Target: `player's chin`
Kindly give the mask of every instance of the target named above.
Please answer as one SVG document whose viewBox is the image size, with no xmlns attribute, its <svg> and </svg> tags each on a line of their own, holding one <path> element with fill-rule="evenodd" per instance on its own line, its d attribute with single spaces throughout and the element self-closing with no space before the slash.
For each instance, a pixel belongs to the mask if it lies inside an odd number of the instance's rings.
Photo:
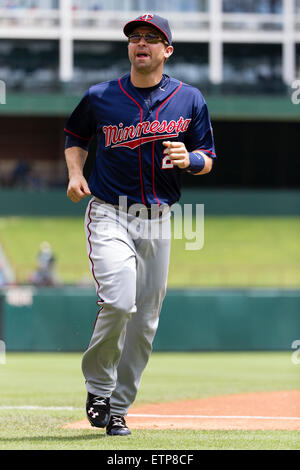
<svg viewBox="0 0 300 470">
<path fill-rule="evenodd" d="M 149 59 L 148 61 L 146 57 L 145 59 L 137 59 L 134 61 L 134 65 L 136 69 L 141 70 L 150 70 L 151 68 L 151 63 Z"/>
</svg>

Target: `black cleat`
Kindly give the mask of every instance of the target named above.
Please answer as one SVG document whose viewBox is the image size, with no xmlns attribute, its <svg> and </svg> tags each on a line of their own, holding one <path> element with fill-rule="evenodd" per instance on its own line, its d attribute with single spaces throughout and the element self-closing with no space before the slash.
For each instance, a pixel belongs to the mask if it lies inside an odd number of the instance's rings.
<svg viewBox="0 0 300 470">
<path fill-rule="evenodd" d="M 88 392 L 86 404 L 86 409 L 87 417 L 89 421 L 92 426 L 97 427 L 104 428 L 108 423 L 110 415 L 110 398 L 103 397 L 94 395 Z"/>
<path fill-rule="evenodd" d="M 109 422 L 106 428 L 106 433 L 107 435 L 116 436 L 122 436 L 131 434 L 131 432 L 127 426 L 125 420 L 124 416 L 120 415 L 111 415 L 110 418 Z"/>
</svg>

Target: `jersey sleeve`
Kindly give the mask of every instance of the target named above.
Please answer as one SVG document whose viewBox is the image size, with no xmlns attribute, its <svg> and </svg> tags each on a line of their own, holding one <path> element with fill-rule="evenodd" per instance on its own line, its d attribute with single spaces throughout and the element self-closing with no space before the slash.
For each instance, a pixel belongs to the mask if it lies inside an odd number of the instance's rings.
<svg viewBox="0 0 300 470">
<path fill-rule="evenodd" d="M 96 131 L 96 120 L 95 122 L 93 111 L 90 100 L 89 91 L 87 91 L 77 106 L 67 120 L 66 125 L 64 131 L 66 136 L 65 145 L 65 149 L 74 146 L 78 146 L 84 149 L 84 150 L 88 150 L 88 145 Z"/>
<path fill-rule="evenodd" d="M 207 105 L 201 93 L 199 91 L 196 95 L 193 106 L 192 120 L 185 137 L 185 144 L 188 151 L 191 152 L 195 150 L 199 150 L 203 151 L 206 155 L 212 158 L 216 158 L 215 148 L 214 143 L 213 132 Z"/>
</svg>

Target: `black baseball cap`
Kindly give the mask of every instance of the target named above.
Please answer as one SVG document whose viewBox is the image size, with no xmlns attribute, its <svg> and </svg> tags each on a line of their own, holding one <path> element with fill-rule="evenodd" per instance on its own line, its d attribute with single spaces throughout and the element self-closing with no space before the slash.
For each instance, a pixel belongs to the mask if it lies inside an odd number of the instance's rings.
<svg viewBox="0 0 300 470">
<path fill-rule="evenodd" d="M 123 30 L 124 34 L 128 37 L 135 28 L 139 26 L 144 25 L 144 26 L 148 24 L 152 26 L 165 36 L 166 40 L 170 45 L 172 42 L 172 36 L 168 21 L 168 20 L 158 15 L 146 13 L 147 14 L 142 15 L 135 19 L 130 21 L 125 25 Z"/>
</svg>

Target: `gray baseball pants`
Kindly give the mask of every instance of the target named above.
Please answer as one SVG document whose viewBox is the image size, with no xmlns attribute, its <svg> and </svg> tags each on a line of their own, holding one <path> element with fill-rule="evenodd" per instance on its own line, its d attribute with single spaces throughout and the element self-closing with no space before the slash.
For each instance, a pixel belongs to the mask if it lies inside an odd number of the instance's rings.
<svg viewBox="0 0 300 470">
<path fill-rule="evenodd" d="M 170 212 L 168 207 L 161 217 L 149 219 L 141 215 L 137 217 L 108 204 L 96 198 L 92 198 L 86 210 L 85 223 L 88 255 L 98 297 L 99 310 L 89 345 L 82 358 L 82 369 L 86 382 L 87 391 L 98 396 L 111 397 L 111 413 L 125 415 L 136 396 L 144 369 L 152 352 L 152 343 L 158 326 L 160 310 L 166 292 L 170 247 Z"/>
</svg>

